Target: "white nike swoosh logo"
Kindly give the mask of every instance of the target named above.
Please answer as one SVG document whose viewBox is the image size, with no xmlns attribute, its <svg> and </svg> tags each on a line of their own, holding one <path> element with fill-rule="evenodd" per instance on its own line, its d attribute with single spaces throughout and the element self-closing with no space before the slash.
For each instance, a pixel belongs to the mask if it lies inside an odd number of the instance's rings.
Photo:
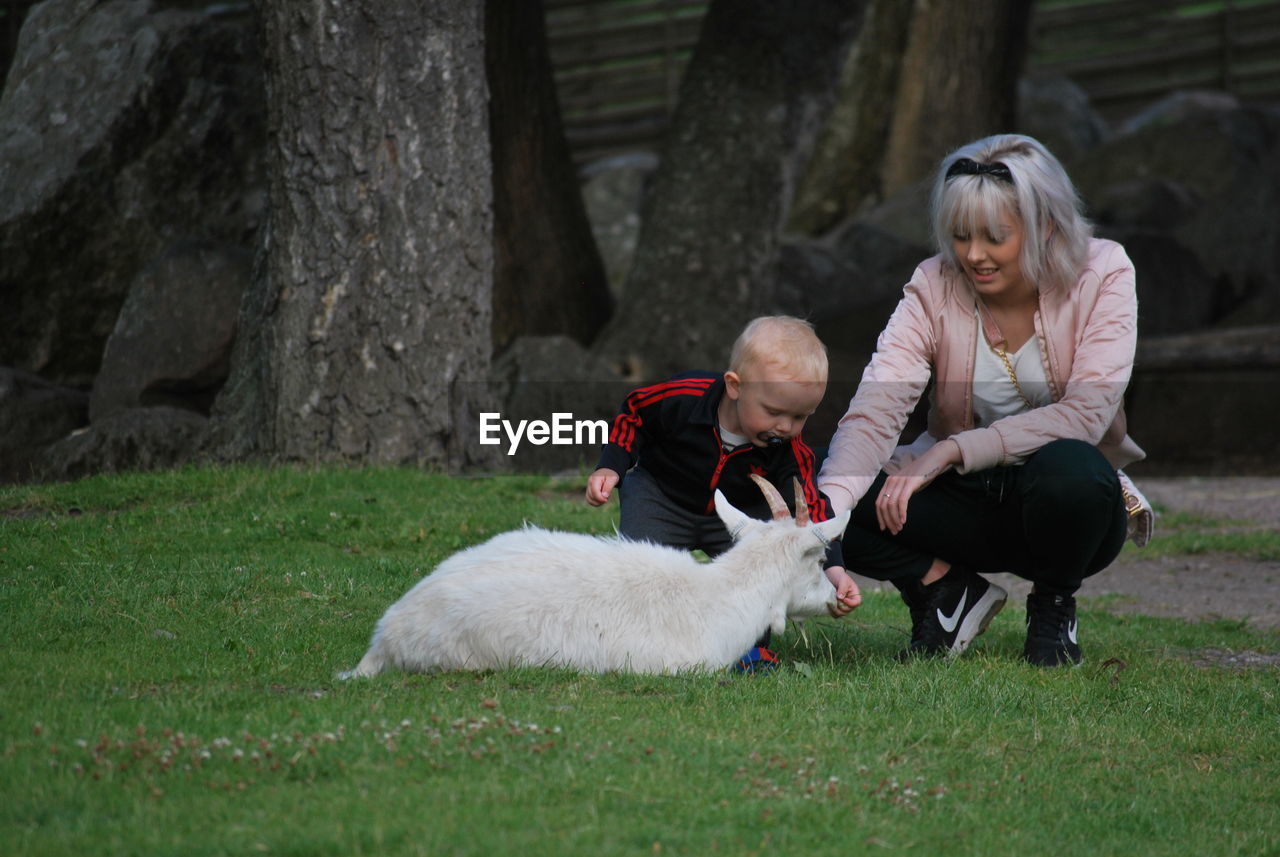
<svg viewBox="0 0 1280 857">
<path fill-rule="evenodd" d="M 1077 644 L 1077 631 L 1078 621 L 1073 620 L 1067 631 L 1068 638 L 1072 644 Z"/>
<path fill-rule="evenodd" d="M 962 597 L 953 614 L 949 617 L 943 614 L 941 609 L 936 610 L 937 616 L 940 623 L 946 632 L 950 633 L 954 631 L 963 612 L 964 607 L 967 601 L 967 588 L 962 595 Z"/>
</svg>

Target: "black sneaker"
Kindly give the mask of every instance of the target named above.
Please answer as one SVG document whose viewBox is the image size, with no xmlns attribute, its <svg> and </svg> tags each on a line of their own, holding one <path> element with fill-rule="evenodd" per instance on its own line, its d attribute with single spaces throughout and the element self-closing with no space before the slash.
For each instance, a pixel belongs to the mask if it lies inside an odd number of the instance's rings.
<svg viewBox="0 0 1280 857">
<path fill-rule="evenodd" d="M 992 619 L 1003 607 L 1007 599 L 1007 591 L 976 574 L 958 566 L 953 566 L 945 576 L 929 585 L 903 589 L 902 595 L 911 613 L 913 623 L 911 645 L 899 657 L 957 655 L 965 651 L 975 638 L 986 630 Z"/>
<path fill-rule="evenodd" d="M 898 653 L 898 660 L 906 660 L 912 657 L 940 654 L 945 650 L 939 645 L 934 647 L 932 638 L 928 637 L 926 630 L 929 627 L 925 620 L 929 610 L 930 599 L 928 590 L 916 579 L 899 585 L 901 598 L 908 608 L 911 620 L 911 640 L 908 648 Z"/>
<path fill-rule="evenodd" d="M 1032 593 L 1027 598 L 1027 635 L 1024 647 L 1024 658 L 1033 665 L 1047 667 L 1069 664 L 1078 665 L 1084 661 L 1077 639 L 1076 600 L 1070 595 Z"/>
</svg>

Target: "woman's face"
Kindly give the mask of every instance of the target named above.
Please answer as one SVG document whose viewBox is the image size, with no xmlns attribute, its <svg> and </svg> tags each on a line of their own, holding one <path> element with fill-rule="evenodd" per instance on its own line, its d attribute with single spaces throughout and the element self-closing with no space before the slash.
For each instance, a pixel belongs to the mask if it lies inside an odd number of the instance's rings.
<svg viewBox="0 0 1280 857">
<path fill-rule="evenodd" d="M 1020 264 L 1024 235 L 1021 219 L 1006 211 L 997 219 L 995 224 L 975 234 L 970 234 L 958 228 L 952 237 L 953 250 L 974 287 L 984 298 L 1009 298 L 1019 296 L 1030 288 L 1024 280 Z"/>
</svg>

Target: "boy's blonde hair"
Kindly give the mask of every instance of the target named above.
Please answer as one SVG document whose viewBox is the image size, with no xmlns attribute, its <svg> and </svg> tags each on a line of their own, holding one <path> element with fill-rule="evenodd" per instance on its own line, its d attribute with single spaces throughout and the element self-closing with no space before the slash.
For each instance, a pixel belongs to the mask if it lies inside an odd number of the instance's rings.
<svg viewBox="0 0 1280 857">
<path fill-rule="evenodd" d="M 729 370 L 741 376 L 745 370 L 773 365 L 797 381 L 826 383 L 828 374 L 827 350 L 808 321 L 790 316 L 761 316 L 748 323 L 735 342 L 731 351 Z"/>
</svg>

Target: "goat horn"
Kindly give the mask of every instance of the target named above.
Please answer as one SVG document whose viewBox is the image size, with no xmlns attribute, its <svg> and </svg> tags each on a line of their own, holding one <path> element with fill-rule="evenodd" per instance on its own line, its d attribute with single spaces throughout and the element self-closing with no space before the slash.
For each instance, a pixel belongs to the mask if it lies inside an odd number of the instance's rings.
<svg viewBox="0 0 1280 857">
<path fill-rule="evenodd" d="M 793 477 L 793 496 L 795 501 L 796 511 L 795 522 L 797 527 L 807 527 L 810 523 L 810 518 L 808 506 L 804 494 L 803 489 L 799 480 Z"/>
<path fill-rule="evenodd" d="M 763 477 L 753 473 L 749 476 L 758 486 L 762 492 L 772 513 L 773 519 L 778 520 L 791 518 L 790 512 L 783 499 L 775 487 Z"/>
</svg>

